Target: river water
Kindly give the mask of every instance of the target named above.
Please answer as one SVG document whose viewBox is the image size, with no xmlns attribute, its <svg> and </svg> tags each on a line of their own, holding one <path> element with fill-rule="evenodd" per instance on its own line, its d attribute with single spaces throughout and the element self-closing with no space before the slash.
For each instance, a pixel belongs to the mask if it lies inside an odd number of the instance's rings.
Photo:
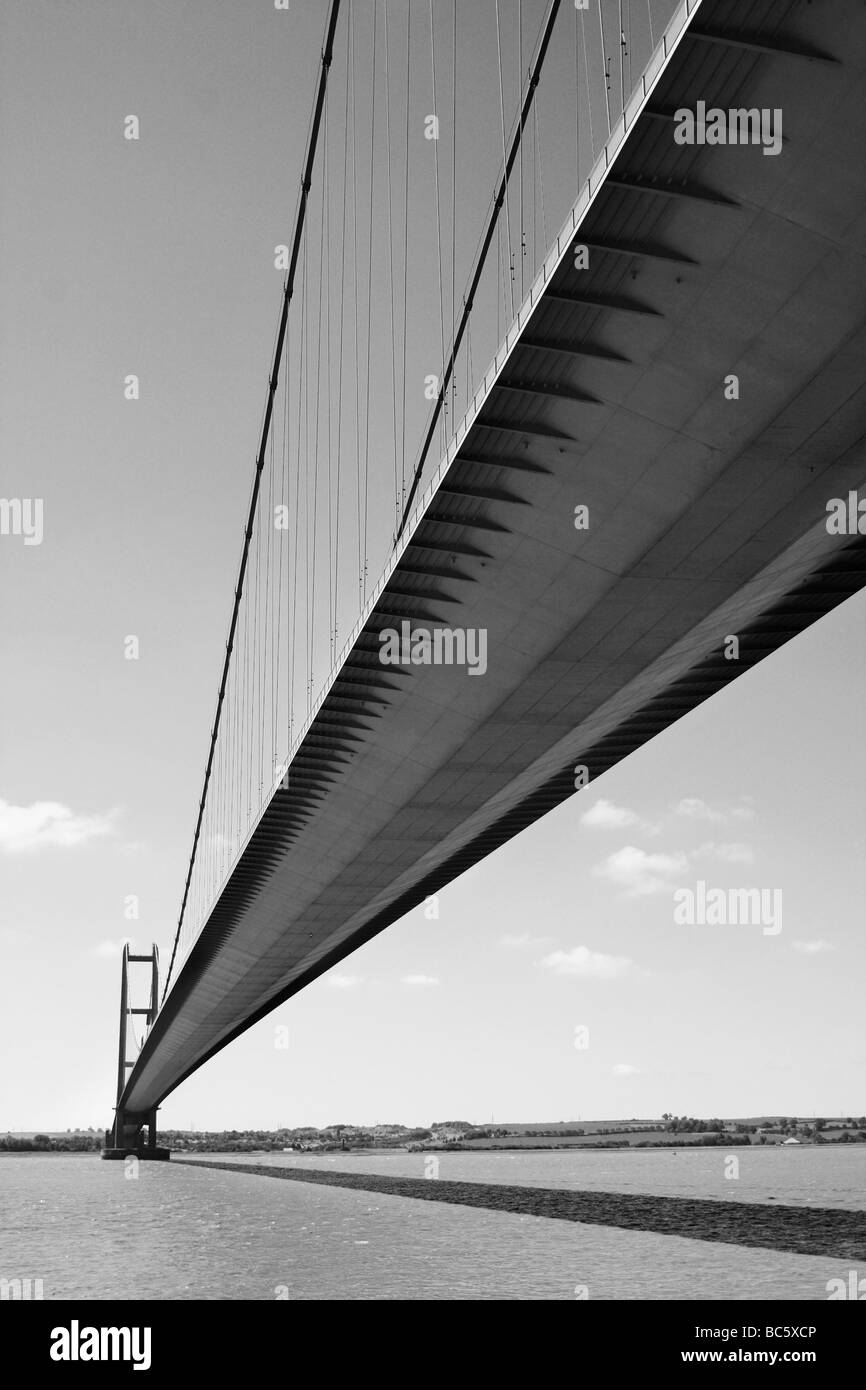
<svg viewBox="0 0 866 1390">
<path fill-rule="evenodd" d="M 184 1166 L 183 1161 L 139 1165 L 134 1179 L 123 1165 L 88 1155 L 14 1155 L 0 1158 L 0 1279 L 41 1279 L 43 1298 L 198 1299 L 679 1299 L 826 1298 L 829 1279 L 849 1279 L 849 1262 L 457 1206 Z M 866 1146 L 838 1148 L 695 1150 L 657 1151 L 439 1154 L 438 1178 L 558 1187 L 861 1209 L 866 1205 Z M 237 1160 L 421 1177 L 433 1154 L 262 1156 Z M 724 1160 L 739 1157 L 739 1177 L 725 1179 Z"/>
</svg>

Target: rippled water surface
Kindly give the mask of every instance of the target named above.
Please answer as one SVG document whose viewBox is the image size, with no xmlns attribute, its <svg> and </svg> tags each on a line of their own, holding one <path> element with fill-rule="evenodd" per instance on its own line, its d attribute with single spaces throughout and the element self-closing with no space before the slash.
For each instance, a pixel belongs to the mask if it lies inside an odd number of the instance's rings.
<svg viewBox="0 0 866 1390">
<path fill-rule="evenodd" d="M 103 1162 L 94 1156 L 35 1155 L 0 1158 L 0 1278 L 42 1279 L 45 1298 L 215 1299 L 573 1299 L 582 1285 L 590 1298 L 643 1299 L 777 1298 L 827 1299 L 827 1280 L 849 1274 L 839 1261 L 503 1213 L 185 1166 L 182 1161 L 139 1165 L 137 1180 L 126 1177 L 123 1164 Z M 740 1179 L 725 1181 L 722 1151 L 639 1153 L 440 1154 L 439 1178 L 751 1200 L 862 1208 L 866 1165 L 866 1146 L 857 1150 L 739 1150 Z M 423 1177 L 426 1154 L 353 1157 L 276 1155 L 253 1160 Z"/>
<path fill-rule="evenodd" d="M 402 1151 L 374 1154 L 321 1154 L 213 1155 L 218 1159 L 325 1169 L 335 1167 L 354 1172 L 372 1172 L 404 1177 L 425 1177 L 434 1158 L 439 1179 L 568 1189 L 633 1193 L 858 1209 L 866 1208 L 866 1144 L 828 1147 L 749 1147 L 598 1151 L 585 1150 L 409 1153 Z M 737 1171 L 737 1178 L 725 1177 L 726 1172 Z"/>
</svg>

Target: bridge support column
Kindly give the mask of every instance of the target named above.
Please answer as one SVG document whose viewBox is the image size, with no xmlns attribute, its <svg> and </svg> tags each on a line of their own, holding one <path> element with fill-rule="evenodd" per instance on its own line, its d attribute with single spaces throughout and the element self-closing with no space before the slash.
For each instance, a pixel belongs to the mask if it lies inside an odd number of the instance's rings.
<svg viewBox="0 0 866 1390">
<path fill-rule="evenodd" d="M 164 1161 L 170 1159 L 170 1150 L 157 1146 L 157 1107 L 148 1112 L 136 1113 L 123 1108 L 122 1101 L 128 1073 L 134 1063 L 127 1058 L 128 1024 L 131 1014 L 144 1015 L 147 1028 L 152 1025 L 158 1009 L 158 952 L 155 943 L 149 955 L 131 955 L 127 943 L 123 948 L 120 1013 L 120 1028 L 117 1085 L 117 1099 L 114 1122 L 110 1131 L 106 1131 L 106 1141 L 101 1157 L 110 1160 L 123 1160 L 132 1155 L 140 1160 Z M 132 1008 L 129 1003 L 128 969 L 130 963 L 147 963 L 151 966 L 150 1001 L 147 1008 Z M 146 1142 L 141 1132 L 146 1126 L 147 1132 Z"/>
<path fill-rule="evenodd" d="M 170 1159 L 170 1150 L 157 1144 L 157 1110 L 144 1114 L 136 1114 L 117 1108 L 113 1127 L 106 1132 L 106 1142 L 102 1154 L 103 1159 L 120 1161 L 132 1156 L 142 1161 L 166 1161 Z M 142 1132 L 146 1127 L 146 1135 Z"/>
</svg>

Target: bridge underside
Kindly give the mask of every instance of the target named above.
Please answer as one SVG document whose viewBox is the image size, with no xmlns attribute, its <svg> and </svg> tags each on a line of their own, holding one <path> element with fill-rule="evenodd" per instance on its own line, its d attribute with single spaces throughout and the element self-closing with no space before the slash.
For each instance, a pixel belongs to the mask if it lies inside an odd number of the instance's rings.
<svg viewBox="0 0 866 1390">
<path fill-rule="evenodd" d="M 589 269 L 576 269 L 568 247 L 433 497 L 407 530 L 408 542 L 293 759 L 287 789 L 275 791 L 151 1030 L 123 1095 L 127 1115 L 145 1115 L 202 1062 L 270 1010 L 574 792 L 575 765 L 585 765 L 592 780 L 866 584 L 866 538 L 827 533 L 826 505 L 865 484 L 864 170 L 859 133 L 866 101 L 866 17 L 861 6 L 842 0 L 831 6 L 720 0 L 702 5 L 573 238 L 589 247 Z M 717 107 L 782 108 L 785 143 L 776 157 L 755 146 L 679 146 L 671 112 L 700 100 Z M 471 677 L 464 666 L 381 666 L 379 632 L 402 623 L 487 630 L 486 674 Z M 724 380 L 739 377 L 739 399 L 725 399 Z M 575 507 L 588 507 L 589 529 L 575 529 Z M 730 635 L 739 638 L 739 660 L 724 655 Z"/>
</svg>

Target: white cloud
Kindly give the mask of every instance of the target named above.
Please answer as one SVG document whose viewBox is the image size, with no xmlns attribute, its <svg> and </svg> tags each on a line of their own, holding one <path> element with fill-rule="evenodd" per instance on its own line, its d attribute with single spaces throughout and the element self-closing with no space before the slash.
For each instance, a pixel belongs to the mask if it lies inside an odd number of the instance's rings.
<svg viewBox="0 0 866 1390">
<path fill-rule="evenodd" d="M 356 987 L 362 983 L 362 978 L 356 976 L 338 974 L 334 975 L 329 975 L 324 982 L 331 988 L 344 989 L 350 989 Z"/>
<path fill-rule="evenodd" d="M 419 987 L 427 987 L 438 986 L 440 982 L 438 978 L 420 974 L 414 974 L 402 977 L 402 983 L 412 986 Z"/>
<path fill-rule="evenodd" d="M 636 813 L 627 808 L 617 806 L 611 801 L 604 799 L 600 799 L 580 817 L 581 824 L 599 828 L 624 828 L 637 824 L 640 820 Z"/>
<path fill-rule="evenodd" d="M 607 829 L 623 829 L 631 827 L 639 827 L 642 832 L 649 835 L 658 834 L 661 828 L 658 824 L 643 820 L 637 813 L 626 807 L 621 807 L 606 799 L 601 798 L 581 816 L 581 824 L 590 828 Z"/>
<path fill-rule="evenodd" d="M 681 799 L 674 808 L 674 814 L 691 819 L 706 820 L 721 823 L 727 820 L 727 814 L 710 806 L 707 802 L 700 798 L 691 797 Z"/>
<path fill-rule="evenodd" d="M 792 942 L 792 948 L 799 953 L 805 955 L 815 955 L 831 951 L 835 949 L 832 944 L 821 939 L 811 941 L 796 941 Z"/>
<path fill-rule="evenodd" d="M 732 863 L 753 863 L 755 859 L 754 850 L 749 846 L 741 842 L 727 843 L 706 842 L 693 851 L 693 857 L 711 857 Z"/>
<path fill-rule="evenodd" d="M 640 1074 L 639 1069 L 631 1064 L 619 1063 L 612 1068 L 613 1075 L 619 1077 L 629 1077 Z"/>
<path fill-rule="evenodd" d="M 681 850 L 673 854 L 657 853 L 651 854 L 634 846 L 627 846 L 608 856 L 604 862 L 593 870 L 594 875 L 606 878 L 624 889 L 630 896 L 641 896 L 663 891 L 669 888 L 673 879 L 681 877 L 688 872 L 688 859 Z"/>
<path fill-rule="evenodd" d="M 548 936 L 535 936 L 529 933 L 507 934 L 500 938 L 499 945 L 509 949 L 521 949 L 529 947 L 536 947 L 540 948 L 553 942 L 556 939 Z"/>
<path fill-rule="evenodd" d="M 112 833 L 115 811 L 104 815 L 76 815 L 65 805 L 55 802 L 34 802 L 31 806 L 17 807 L 0 799 L 0 851 L 8 853 L 23 853 L 49 847 L 68 847 L 80 845 L 94 838 Z"/>
<path fill-rule="evenodd" d="M 90 954 L 95 957 L 105 959 L 120 958 L 124 945 L 129 944 L 132 948 L 136 944 L 134 939 L 128 937 L 117 940 L 104 940 L 91 948 Z"/>
<path fill-rule="evenodd" d="M 618 978 L 628 971 L 633 964 L 632 959 L 595 952 L 584 946 L 578 946 L 569 951 L 558 950 L 544 957 L 540 963 L 558 974 L 601 979 Z"/>
<path fill-rule="evenodd" d="M 690 797 L 682 799 L 672 808 L 675 815 L 694 820 L 702 820 L 722 824 L 732 819 L 751 822 L 755 817 L 755 812 L 751 797 L 743 796 L 737 806 L 724 808 L 712 806 L 700 797 Z"/>
</svg>

